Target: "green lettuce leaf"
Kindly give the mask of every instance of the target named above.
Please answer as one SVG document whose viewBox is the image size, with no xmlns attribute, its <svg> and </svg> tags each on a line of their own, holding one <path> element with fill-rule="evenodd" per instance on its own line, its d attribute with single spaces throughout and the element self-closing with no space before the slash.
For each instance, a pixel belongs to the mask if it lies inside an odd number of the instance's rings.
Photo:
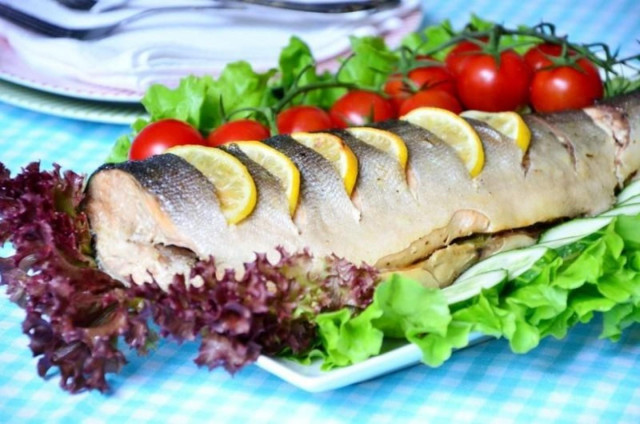
<svg viewBox="0 0 640 424">
<path fill-rule="evenodd" d="M 568 290 L 543 284 L 531 284 L 533 285 L 518 288 L 509 295 L 508 302 L 523 306 L 529 309 L 530 316 L 527 318 L 534 324 L 546 319 L 551 319 L 566 309 L 567 305 Z"/>
<path fill-rule="evenodd" d="M 374 321 L 376 328 L 382 330 L 386 336 L 398 338 L 405 336 L 410 333 L 436 333 L 444 336 L 451 318 L 445 297 L 440 290 L 426 288 L 413 280 L 394 274 L 390 279 L 378 287 L 374 295 L 374 306 L 382 312 L 381 316 Z"/>
<path fill-rule="evenodd" d="M 603 297 L 595 287 L 589 286 L 585 286 L 573 291 L 569 300 L 569 305 L 576 314 L 579 320 L 584 323 L 589 322 L 593 317 L 593 312 L 605 312 L 613 308 L 616 304 L 616 302 L 610 299 Z"/>
<path fill-rule="evenodd" d="M 212 113 L 210 109 L 211 105 L 207 99 L 209 86 L 214 82 L 212 78 L 207 76 L 201 77 L 197 77 L 192 75 L 182 79 L 178 87 L 172 89 L 160 84 L 155 84 L 150 87 L 141 101 L 153 121 L 164 119 L 177 119 L 188 123 L 196 128 L 201 128 L 202 125 L 207 125 L 207 121 Z"/>
<path fill-rule="evenodd" d="M 603 328 L 599 338 L 608 338 L 613 341 L 618 341 L 620 338 L 623 330 L 634 323 L 640 323 L 640 308 L 639 306 L 629 303 L 618 304 L 618 305 L 603 313 Z"/>
<path fill-rule="evenodd" d="M 604 86 L 605 93 L 606 97 L 612 97 L 640 89 L 640 78 L 638 78 L 638 73 L 632 78 L 625 76 L 618 76 L 606 79 Z"/>
<path fill-rule="evenodd" d="M 623 241 L 626 248 L 637 257 L 640 253 L 640 216 L 628 216 L 622 215 L 617 217 L 613 225 L 614 225 L 616 233 L 619 234 Z M 640 270 L 640 268 L 636 266 L 635 270 Z"/>
<path fill-rule="evenodd" d="M 203 118 L 201 124 L 197 127 L 202 131 L 207 132 L 223 123 L 228 116 L 232 115 L 233 119 L 244 118 L 251 118 L 263 120 L 264 116 L 254 109 L 268 105 L 273 95 L 268 84 L 276 71 L 272 70 L 262 73 L 256 73 L 246 61 L 240 61 L 227 65 L 217 80 L 213 81 L 208 85 L 203 103 L 203 108 L 201 114 Z"/>
<path fill-rule="evenodd" d="M 113 145 L 109 154 L 105 161 L 107 163 L 118 163 L 126 161 L 128 158 L 129 151 L 131 146 L 131 139 L 128 135 L 124 135 L 119 137 Z"/>
<path fill-rule="evenodd" d="M 561 339 L 565 337 L 569 329 L 578 322 L 577 316 L 571 309 L 567 308 L 559 314 L 549 319 L 540 321 L 537 325 L 540 331 L 540 337 L 543 338 L 551 335 L 557 339 Z"/>
<path fill-rule="evenodd" d="M 453 350 L 462 348 L 468 345 L 470 332 L 472 328 L 471 324 L 454 320 L 448 325 L 444 334 L 429 333 L 425 335 L 421 334 L 408 334 L 407 340 L 419 347 L 423 354 L 422 361 L 426 364 L 433 367 L 439 366 L 451 357 Z"/>
<path fill-rule="evenodd" d="M 372 306 L 363 311 L 360 315 L 353 317 L 351 311 L 346 308 L 333 312 L 319 314 L 315 321 L 317 325 L 326 356 L 322 366 L 324 370 L 340 366 L 344 366 L 359 362 L 379 353 L 382 346 L 383 332 L 373 326 L 372 320 L 380 316 L 383 312 L 376 307 Z"/>
<path fill-rule="evenodd" d="M 514 353 L 527 353 L 538 345 L 540 340 L 540 330 L 535 326 L 530 324 L 525 320 L 523 318 L 515 320 L 515 332 L 508 338 L 510 345 L 510 347 Z"/>
<path fill-rule="evenodd" d="M 506 310 L 499 307 L 499 302 L 496 296 L 490 296 L 491 291 L 486 290 L 472 300 L 472 304 L 468 306 L 458 310 L 453 313 L 453 319 L 458 322 L 463 322 L 472 326 L 473 331 L 477 331 L 494 337 L 500 337 L 505 334 L 512 334 L 515 330 L 515 317 Z"/>
<path fill-rule="evenodd" d="M 317 85 L 323 83 L 335 82 L 335 78 L 333 74 L 327 71 L 319 75 L 316 68 L 316 63 L 307 44 L 297 37 L 292 37 L 289 43 L 281 52 L 279 59 L 280 83 L 280 89 L 284 96 L 292 90 L 298 87 Z M 301 94 L 293 98 L 288 105 L 295 105 L 302 104 L 316 106 L 326 109 L 330 108 L 333 103 L 346 92 L 346 88 L 334 87 L 314 89 Z"/>
<path fill-rule="evenodd" d="M 353 55 L 346 59 L 338 73 L 338 80 L 342 82 L 352 83 L 357 85 L 363 89 L 378 91 L 386 80 L 390 74 L 394 72 L 399 61 L 399 54 L 389 49 L 382 38 L 378 37 L 360 37 L 350 37 Z"/>
<path fill-rule="evenodd" d="M 318 315 L 315 320 L 326 356 L 323 365 L 324 369 L 348 365 L 362 361 L 381 352 L 383 337 L 421 340 L 426 339 L 423 343 L 429 344 L 435 341 L 430 335 L 441 336 L 441 343 L 457 346 L 461 337 L 459 325 L 450 330 L 451 317 L 444 295 L 437 289 L 427 288 L 412 280 L 398 275 L 394 275 L 379 285 L 375 292 L 373 301 L 362 313 L 354 316 L 351 310 L 347 308 Z M 437 347 L 433 352 L 434 358 L 425 353 L 431 362 L 440 362 L 444 352 Z"/>
<path fill-rule="evenodd" d="M 603 313 L 603 327 L 600 337 L 616 341 L 624 329 L 640 321 L 640 216 L 618 216 L 605 228 L 572 244 L 547 253 L 528 270 L 516 279 L 501 282 L 464 301 L 448 306 L 439 290 L 425 288 L 410 279 L 394 275 L 377 287 L 372 304 L 359 315 L 349 310 L 342 310 L 320 319 L 331 320 L 331 325 L 319 325 L 327 354 L 324 362 L 330 366 L 344 365 L 363 360 L 379 351 L 383 336 L 403 339 L 421 348 L 423 363 L 437 367 L 449 358 L 453 350 L 467 346 L 471 332 L 508 339 L 512 352 L 525 353 L 536 347 L 542 339 L 549 336 L 564 338 L 571 327 L 580 322 L 588 322 L 598 313 Z M 357 346 L 353 354 L 348 351 L 348 346 Z"/>
<path fill-rule="evenodd" d="M 409 34 L 402 41 L 402 46 L 409 49 L 416 54 L 424 54 L 428 53 L 437 60 L 444 60 L 445 56 L 453 47 L 453 46 L 438 50 L 434 53 L 431 53 L 450 40 L 456 34 L 449 20 L 445 20 L 439 24 L 426 27 L 423 31 Z"/>
<path fill-rule="evenodd" d="M 217 80 L 209 76 L 197 77 L 192 75 L 182 79 L 178 87 L 172 89 L 158 84 L 151 86 L 142 100 L 143 104 L 148 112 L 152 121 L 171 118 L 185 121 L 205 134 L 222 123 L 232 113 L 234 118 L 251 117 L 262 118 L 258 112 L 249 110 L 233 114 L 239 110 L 249 108 L 258 108 L 267 104 L 271 93 L 268 83 L 276 70 L 260 73 L 256 73 L 247 62 L 239 61 L 227 65 Z"/>
</svg>

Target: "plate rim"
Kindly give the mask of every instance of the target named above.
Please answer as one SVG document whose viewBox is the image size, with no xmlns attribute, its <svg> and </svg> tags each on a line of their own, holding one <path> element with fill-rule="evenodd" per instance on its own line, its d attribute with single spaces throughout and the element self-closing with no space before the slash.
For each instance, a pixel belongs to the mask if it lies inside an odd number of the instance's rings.
<svg viewBox="0 0 640 424">
<path fill-rule="evenodd" d="M 9 105 L 52 116 L 104 124 L 123 125 L 130 125 L 138 118 L 142 118 L 147 115 L 141 106 L 139 112 L 135 111 L 136 103 L 125 103 L 103 102 L 56 95 L 27 87 L 0 79 L 0 102 Z"/>
<path fill-rule="evenodd" d="M 415 344 L 407 344 L 379 355 L 371 357 L 361 362 L 348 366 L 325 371 L 320 370 L 321 361 L 317 360 L 308 365 L 304 365 L 289 359 L 260 355 L 256 363 L 258 367 L 307 392 L 317 393 L 341 388 L 385 375 L 420 363 L 422 356 L 420 349 Z M 469 335 L 469 343 L 463 348 L 454 350 L 453 355 L 456 351 L 465 349 L 494 338 L 478 332 L 474 332 Z"/>
</svg>

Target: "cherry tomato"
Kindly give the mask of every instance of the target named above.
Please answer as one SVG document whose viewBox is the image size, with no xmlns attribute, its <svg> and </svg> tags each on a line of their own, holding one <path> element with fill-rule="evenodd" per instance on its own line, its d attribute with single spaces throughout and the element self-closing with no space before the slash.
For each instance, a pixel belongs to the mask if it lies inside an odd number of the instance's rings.
<svg viewBox="0 0 640 424">
<path fill-rule="evenodd" d="M 400 108 L 400 116 L 407 114 L 411 110 L 421 107 L 436 107 L 448 110 L 457 114 L 461 112 L 462 108 L 458 100 L 450 93 L 446 91 L 438 89 L 432 89 L 418 92 L 403 102 Z"/>
<path fill-rule="evenodd" d="M 333 124 L 330 115 L 322 109 L 312 106 L 294 106 L 279 113 L 277 117 L 277 127 L 280 134 L 289 134 L 295 132 L 299 132 L 318 131 L 333 128 Z"/>
<path fill-rule="evenodd" d="M 433 88 L 446 91 L 456 96 L 455 80 L 452 74 L 443 66 L 430 66 L 416 68 L 410 71 L 407 76 L 410 81 L 415 85 L 415 91 Z M 411 87 L 403 83 L 401 74 L 395 74 L 390 77 L 384 87 L 385 93 L 394 98 L 408 98 L 414 91 Z"/>
<path fill-rule="evenodd" d="M 523 57 L 526 63 L 528 64 L 532 71 L 536 71 L 542 68 L 550 66 L 553 64 L 549 57 L 559 57 L 562 53 L 562 46 L 557 44 L 544 43 L 535 46 L 528 50 Z M 570 57 L 575 52 L 569 51 Z"/>
<path fill-rule="evenodd" d="M 419 90 L 430 89 L 432 88 L 446 91 L 455 96 L 457 95 L 454 76 L 443 66 L 431 66 L 427 67 L 422 67 L 414 69 L 408 73 L 409 79 L 417 86 Z"/>
<path fill-rule="evenodd" d="M 595 101 L 603 96 L 603 84 L 597 69 L 588 59 L 582 58 L 576 63 L 580 70 L 574 68 L 570 66 L 562 66 L 538 71 L 534 74 L 531 86 L 531 103 L 534 109 L 539 112 L 551 112 L 570 109 L 577 109 L 592 105 Z"/>
<path fill-rule="evenodd" d="M 477 44 L 471 41 L 461 41 L 449 52 L 445 58 L 445 63 L 447 68 L 454 76 L 458 76 L 464 68 L 464 65 L 466 61 L 477 53 L 481 52 L 482 48 Z M 485 37 L 480 39 L 480 41 L 486 42 L 487 38 Z"/>
<path fill-rule="evenodd" d="M 268 128 L 259 122 L 249 119 L 238 119 L 240 120 L 231 121 L 221 125 L 209 134 L 207 138 L 208 145 L 213 146 L 217 146 L 228 142 L 235 141 L 264 140 L 270 136 L 270 132 Z"/>
<path fill-rule="evenodd" d="M 411 96 L 411 91 L 402 80 L 402 74 L 392 74 L 389 78 L 385 84 L 383 90 L 389 97 L 388 101 L 391 103 L 395 111 L 398 112 L 402 104 L 407 98 Z"/>
<path fill-rule="evenodd" d="M 205 145 L 205 141 L 201 134 L 194 128 L 185 122 L 173 119 L 166 119 L 151 123 L 144 128 L 134 139 L 128 156 L 132 160 L 142 160 L 154 155 L 161 154 L 169 148 L 178 145 L 192 144 Z"/>
<path fill-rule="evenodd" d="M 390 75 L 383 88 L 383 91 L 392 98 L 405 96 L 406 97 L 411 94 L 409 87 L 406 86 L 403 81 L 402 74 L 397 73 Z"/>
<path fill-rule="evenodd" d="M 356 125 L 364 125 L 368 123 L 391 119 L 395 117 L 395 113 L 393 105 L 386 99 L 377 93 L 363 90 L 354 90 L 349 92 L 335 102 L 330 111 L 330 115 L 335 125 L 340 128 Z"/>
<path fill-rule="evenodd" d="M 527 104 L 531 77 L 531 71 L 520 55 L 511 50 L 504 50 L 500 55 L 499 65 L 491 54 L 475 54 L 467 59 L 462 70 L 457 79 L 457 86 L 459 97 L 465 108 L 494 112 L 501 111 L 515 110 Z"/>
</svg>

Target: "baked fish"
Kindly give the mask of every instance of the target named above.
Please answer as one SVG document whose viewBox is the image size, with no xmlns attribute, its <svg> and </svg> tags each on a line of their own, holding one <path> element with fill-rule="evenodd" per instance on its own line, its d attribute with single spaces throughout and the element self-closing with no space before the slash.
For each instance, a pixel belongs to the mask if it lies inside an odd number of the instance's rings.
<svg viewBox="0 0 640 424">
<path fill-rule="evenodd" d="M 409 159 L 405 168 L 393 157 L 346 132 L 336 132 L 358 157 L 359 172 L 354 190 L 349 196 L 337 171 L 326 158 L 283 134 L 263 141 L 288 156 L 299 169 L 301 178 L 299 203 L 292 217 L 282 188 L 274 177 L 231 145 L 228 150 L 244 163 L 254 179 L 259 198 L 251 215 L 236 225 L 227 224 L 215 194 L 215 188 L 203 174 L 177 155 L 163 154 L 141 161 L 103 165 L 88 180 L 85 207 L 93 233 L 97 259 L 102 269 L 119 280 L 141 283 L 152 277 L 166 287 L 176 273 L 187 273 L 195 259 L 213 257 L 220 268 L 242 269 L 242 263 L 254 261 L 256 251 L 277 259 L 279 245 L 290 252 L 309 250 L 316 258 L 334 254 L 356 264 L 372 264 L 382 272 L 407 272 L 427 284 L 446 285 L 467 268 L 489 253 L 536 242 L 532 228 L 559 220 L 602 212 L 614 203 L 614 194 L 640 169 L 640 92 L 636 92 L 578 111 L 522 116 L 533 136 L 526 154 L 504 135 L 478 120 L 467 120 L 480 137 L 486 158 L 482 173 L 472 178 L 453 148 L 425 129 L 401 120 L 383 122 L 374 126 L 399 135 L 406 145 Z"/>
</svg>

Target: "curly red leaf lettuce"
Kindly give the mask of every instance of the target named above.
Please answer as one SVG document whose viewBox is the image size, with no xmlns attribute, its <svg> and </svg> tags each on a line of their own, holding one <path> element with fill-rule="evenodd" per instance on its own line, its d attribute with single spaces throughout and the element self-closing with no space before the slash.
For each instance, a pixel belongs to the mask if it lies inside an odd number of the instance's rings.
<svg viewBox="0 0 640 424">
<path fill-rule="evenodd" d="M 12 179 L 8 170 L 0 164 L 0 243 L 10 242 L 16 251 L 11 257 L 1 259 L 0 266 L 1 285 L 7 285 L 7 292 L 11 299 L 27 311 L 22 330 L 30 337 L 30 347 L 35 357 L 39 355 L 38 372 L 43 378 L 51 367 L 59 368 L 61 386 L 68 391 L 75 392 L 87 388 L 106 391 L 108 387 L 105 378 L 105 373 L 119 370 L 127 361 L 117 346 L 117 339 L 122 338 L 132 347 L 144 352 L 151 335 L 143 314 L 132 313 L 132 302 L 125 286 L 97 269 L 91 256 L 90 233 L 86 216 L 78 211 L 82 198 L 82 177 L 72 172 L 61 173 L 57 165 L 52 172 L 41 172 L 39 164 L 33 163 L 26 167 L 21 174 Z"/>
<path fill-rule="evenodd" d="M 315 261 L 308 252 L 290 254 L 282 249 L 280 261 L 272 263 L 262 254 L 245 266 L 245 272 L 240 276 L 229 270 L 219 274 L 214 259 L 196 262 L 188 281 L 198 280 L 200 284 L 188 284 L 185 276 L 177 275 L 166 292 L 153 281 L 142 284 L 125 284 L 112 278 L 97 267 L 93 256 L 88 219 L 81 209 L 83 178 L 72 172 L 61 173 L 57 165 L 52 172 L 42 172 L 38 164 L 30 164 L 16 178 L 0 163 L 0 243 L 12 243 L 16 254 L 0 260 L 0 285 L 6 285 L 9 298 L 27 311 L 22 330 L 30 337 L 30 347 L 35 357 L 39 355 L 38 372 L 43 378 L 51 368 L 59 369 L 61 386 L 72 393 L 87 389 L 109 390 L 105 374 L 118 371 L 127 361 L 119 346 L 122 342 L 143 355 L 158 336 L 149 327 L 150 318 L 156 323 L 162 336 L 169 336 L 180 342 L 201 338 L 200 352 L 195 362 L 211 369 L 220 366 L 232 373 L 257 359 L 260 354 L 305 353 L 318 344 L 315 317 L 318 313 L 349 307 L 362 310 L 371 302 L 378 277 L 375 268 L 364 266 L 358 267 L 335 256 Z"/>
<path fill-rule="evenodd" d="M 357 267 L 337 257 L 328 257 L 321 262 L 320 270 L 309 252 L 290 254 L 280 248 L 281 259 L 273 264 L 263 255 L 259 254 L 254 262 L 246 263 L 243 276 L 237 276 L 233 270 L 227 270 L 220 278 L 213 259 L 197 262 L 189 277 L 203 283 L 188 285 L 184 275 L 177 275 L 166 292 L 154 282 L 131 286 L 134 295 L 145 299 L 156 323 L 161 327 L 163 336 L 171 336 L 179 341 L 190 340 L 202 335 L 202 342 L 196 363 L 211 368 L 222 366 L 231 373 L 256 359 L 261 353 L 273 355 L 286 351 L 295 354 L 305 353 L 315 346 L 316 336 L 315 316 L 323 311 L 333 310 L 348 306 L 361 309 L 370 304 L 377 279 L 377 270 L 367 266 Z"/>
</svg>

